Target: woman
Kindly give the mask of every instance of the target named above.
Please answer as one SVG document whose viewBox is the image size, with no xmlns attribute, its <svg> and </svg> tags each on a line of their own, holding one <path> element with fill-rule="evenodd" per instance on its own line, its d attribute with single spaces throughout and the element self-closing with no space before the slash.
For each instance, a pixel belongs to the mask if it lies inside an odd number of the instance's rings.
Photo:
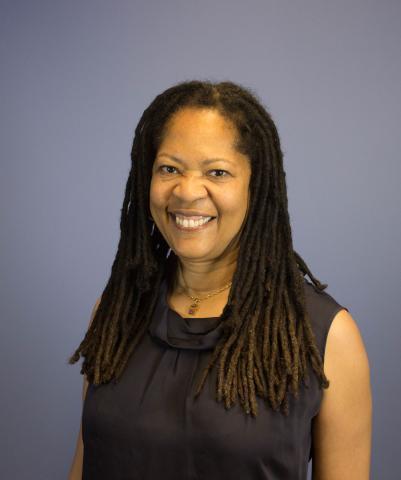
<svg viewBox="0 0 401 480">
<path fill-rule="evenodd" d="M 81 373 L 85 374 L 82 423 L 70 479 L 190 479 L 306 479 L 309 458 L 313 459 L 313 480 L 369 479 L 371 423 L 371 400 L 368 358 L 357 326 L 347 309 L 333 299 L 293 249 L 280 139 L 270 115 L 252 92 L 236 84 L 192 81 L 173 86 L 158 96 L 145 111 L 136 129 L 131 156 L 132 160 L 121 216 L 121 237 L 109 281 L 94 308 L 89 329 L 69 363 L 84 357 Z"/>
</svg>

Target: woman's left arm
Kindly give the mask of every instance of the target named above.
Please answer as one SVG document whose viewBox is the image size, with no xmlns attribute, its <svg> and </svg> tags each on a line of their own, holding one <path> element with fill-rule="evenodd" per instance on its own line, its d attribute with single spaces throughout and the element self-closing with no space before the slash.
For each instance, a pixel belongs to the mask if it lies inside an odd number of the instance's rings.
<svg viewBox="0 0 401 480">
<path fill-rule="evenodd" d="M 370 466 L 372 419 L 372 401 L 370 381 L 370 371 L 367 353 L 360 333 L 356 323 L 347 310 L 343 309 L 337 313 L 333 320 L 327 336 L 324 364 L 324 371 L 330 383 L 329 388 L 323 390 L 323 396 L 320 410 L 313 423 L 313 447 L 312 476 L 313 480 L 369 480 Z"/>
</svg>

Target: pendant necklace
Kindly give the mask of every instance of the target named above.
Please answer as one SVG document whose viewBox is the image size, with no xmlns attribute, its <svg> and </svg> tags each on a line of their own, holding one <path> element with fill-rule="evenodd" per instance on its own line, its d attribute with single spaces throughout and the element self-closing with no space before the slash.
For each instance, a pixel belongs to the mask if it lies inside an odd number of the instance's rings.
<svg viewBox="0 0 401 480">
<path fill-rule="evenodd" d="M 189 308 L 188 312 L 190 315 L 194 315 L 198 311 L 200 306 L 200 302 L 213 296 L 228 288 L 232 285 L 232 281 L 231 281 L 221 288 L 208 294 L 204 297 L 199 297 L 190 295 L 184 290 L 185 295 L 187 295 L 192 301 L 192 303 Z"/>
</svg>

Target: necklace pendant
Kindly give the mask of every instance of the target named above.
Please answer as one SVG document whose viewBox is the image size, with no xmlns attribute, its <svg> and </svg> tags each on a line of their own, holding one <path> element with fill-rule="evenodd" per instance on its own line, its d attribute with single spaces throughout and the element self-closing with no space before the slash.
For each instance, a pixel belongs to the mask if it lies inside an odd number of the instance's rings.
<svg viewBox="0 0 401 480">
<path fill-rule="evenodd" d="M 199 302 L 195 301 L 190 305 L 188 312 L 189 314 L 194 315 L 197 311 L 199 308 Z"/>
<path fill-rule="evenodd" d="M 191 315 L 193 315 L 198 311 L 200 302 L 209 298 L 218 293 L 219 293 L 232 285 L 232 281 L 230 281 L 227 285 L 214 292 L 210 293 L 204 297 L 203 298 L 199 297 L 194 297 L 185 292 L 186 296 L 190 297 L 193 302 L 190 306 L 188 312 Z"/>
</svg>

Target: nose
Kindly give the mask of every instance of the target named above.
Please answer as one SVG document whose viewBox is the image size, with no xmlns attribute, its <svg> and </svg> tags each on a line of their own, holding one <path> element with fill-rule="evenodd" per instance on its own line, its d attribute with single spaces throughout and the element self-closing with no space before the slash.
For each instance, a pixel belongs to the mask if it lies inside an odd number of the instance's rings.
<svg viewBox="0 0 401 480">
<path fill-rule="evenodd" d="M 208 193 L 203 179 L 194 175 L 189 175 L 187 176 L 182 176 L 177 180 L 177 184 L 174 186 L 173 193 L 176 197 L 180 198 L 180 200 L 190 202 L 202 198 L 207 197 Z"/>
</svg>

